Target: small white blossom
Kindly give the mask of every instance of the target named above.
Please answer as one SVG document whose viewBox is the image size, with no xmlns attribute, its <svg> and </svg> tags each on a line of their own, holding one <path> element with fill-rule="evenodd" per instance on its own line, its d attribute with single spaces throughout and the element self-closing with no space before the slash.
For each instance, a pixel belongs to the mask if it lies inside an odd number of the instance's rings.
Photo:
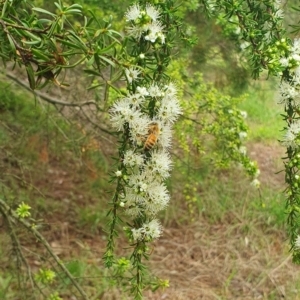
<svg viewBox="0 0 300 300">
<path fill-rule="evenodd" d="M 129 101 L 127 102 L 130 103 L 132 108 L 134 108 L 138 109 L 140 106 L 145 100 L 145 99 L 141 94 L 137 93 L 136 94 L 132 94 L 126 97 L 125 99 Z"/>
<path fill-rule="evenodd" d="M 160 236 L 162 232 L 162 227 L 158 220 L 155 219 L 147 223 L 144 223 L 142 227 L 137 229 L 133 228 L 132 230 L 131 228 L 133 238 L 135 241 L 148 240 L 156 239 L 156 238 L 160 237 Z"/>
<path fill-rule="evenodd" d="M 245 111 L 240 111 L 241 116 L 245 119 L 247 118 L 247 112 Z"/>
<path fill-rule="evenodd" d="M 252 186 L 258 189 L 260 188 L 260 181 L 258 179 L 254 179 L 251 183 Z"/>
<path fill-rule="evenodd" d="M 160 37 L 162 45 L 165 41 L 165 38 L 163 33 L 162 32 L 164 28 L 162 24 L 159 22 L 154 22 L 148 25 L 147 26 L 147 31 L 149 33 L 145 36 L 145 40 L 149 41 L 152 43 L 154 43 L 155 42 L 158 37 L 159 39 Z"/>
<path fill-rule="evenodd" d="M 172 138 L 172 130 L 170 124 L 160 124 L 160 128 L 159 143 L 162 147 L 166 149 L 170 147 L 171 146 Z"/>
<path fill-rule="evenodd" d="M 128 35 L 133 37 L 137 39 L 140 39 L 144 31 L 144 28 L 139 26 L 131 25 L 133 26 L 130 26 L 126 27 L 126 31 Z"/>
<path fill-rule="evenodd" d="M 138 77 L 141 72 L 141 70 L 136 68 L 137 67 L 131 67 L 127 69 L 125 69 L 125 74 L 127 79 L 129 83 L 133 83 L 131 82 L 139 79 Z"/>
<path fill-rule="evenodd" d="M 163 178 L 164 179 L 170 176 L 170 171 L 172 163 L 170 157 L 169 153 L 163 150 L 159 150 L 157 151 L 153 151 L 151 157 L 151 158 L 147 163 L 146 170 L 153 173 L 153 174 L 157 174 Z"/>
<path fill-rule="evenodd" d="M 130 138 L 133 142 L 138 144 L 139 145 L 140 145 L 142 141 L 141 137 L 147 136 L 149 128 L 149 124 L 151 121 L 149 117 L 143 114 L 139 111 L 137 111 L 136 118 L 133 114 L 134 117 L 130 120 L 128 122 L 130 130 Z"/>
<path fill-rule="evenodd" d="M 281 65 L 281 66 L 286 67 L 288 67 L 289 63 L 289 58 L 283 57 L 282 58 L 281 57 L 279 61 Z"/>
<path fill-rule="evenodd" d="M 247 151 L 247 148 L 244 146 L 240 146 L 238 150 L 239 150 L 239 151 L 242 155 L 246 155 Z"/>
<path fill-rule="evenodd" d="M 135 92 L 143 97 L 144 97 L 149 95 L 149 93 L 146 87 L 142 87 L 138 86 L 137 88 L 137 92 Z"/>
<path fill-rule="evenodd" d="M 279 103 L 287 104 L 289 100 L 294 99 L 299 96 L 299 91 L 289 83 L 285 81 L 282 81 L 279 88 L 280 90 L 280 96 Z"/>
<path fill-rule="evenodd" d="M 129 8 L 125 14 L 126 20 L 127 21 L 134 21 L 141 16 L 141 9 L 139 5 L 140 4 L 135 4 L 130 7 Z"/>
<path fill-rule="evenodd" d="M 160 13 L 155 7 L 148 3 L 146 6 L 146 14 L 154 21 L 158 20 L 160 16 Z"/>
<path fill-rule="evenodd" d="M 159 87 L 159 86 L 154 83 L 148 88 L 149 96 L 154 97 L 161 97 L 163 93 Z"/>
<path fill-rule="evenodd" d="M 246 138 L 247 136 L 247 132 L 242 131 L 238 133 L 240 139 L 242 140 Z"/>
<path fill-rule="evenodd" d="M 169 95 L 171 97 L 176 96 L 177 92 L 177 88 L 175 84 L 171 82 L 167 85 L 165 85 L 165 93 Z"/>
<path fill-rule="evenodd" d="M 292 147 L 294 149 L 298 147 L 299 145 L 298 136 L 300 132 L 300 121 L 295 121 L 295 122 L 291 124 L 284 136 L 281 142 L 284 146 L 288 147 Z"/>
<path fill-rule="evenodd" d="M 143 164 L 144 160 L 144 159 L 143 155 L 135 153 L 134 152 L 133 150 L 127 150 L 124 155 L 123 164 L 132 167 L 137 166 L 141 166 Z"/>
<path fill-rule="evenodd" d="M 121 177 L 122 176 L 122 172 L 119 170 L 115 172 L 115 173 L 117 177 Z"/>
<path fill-rule="evenodd" d="M 257 169 L 254 175 L 254 177 L 258 177 L 259 176 L 261 172 L 260 169 Z"/>
<path fill-rule="evenodd" d="M 167 122 L 174 123 L 182 112 L 178 101 L 174 95 L 172 99 L 167 93 L 166 96 L 162 99 L 160 107 L 158 111 L 157 117 L 163 122 Z"/>
</svg>

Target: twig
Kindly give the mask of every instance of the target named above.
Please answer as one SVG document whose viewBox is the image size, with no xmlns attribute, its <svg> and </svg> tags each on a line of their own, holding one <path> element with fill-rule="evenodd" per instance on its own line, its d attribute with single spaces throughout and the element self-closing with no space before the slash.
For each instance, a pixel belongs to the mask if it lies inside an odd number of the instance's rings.
<svg viewBox="0 0 300 300">
<path fill-rule="evenodd" d="M 15 82 L 34 94 L 35 95 L 48 102 L 55 105 L 69 106 L 76 107 L 81 107 L 87 105 L 95 105 L 97 108 L 97 102 L 93 101 L 95 100 L 90 100 L 82 102 L 77 102 L 75 103 L 62 101 L 49 96 L 46 94 L 36 91 L 33 92 L 31 88 L 26 84 L 28 83 L 24 81 L 17 78 L 15 74 L 8 72 L 5 73 L 7 77 L 15 81 Z"/>
<path fill-rule="evenodd" d="M 11 209 L 6 203 L 4 200 L 0 199 L 0 208 L 2 212 L 6 215 L 11 217 L 13 220 L 18 222 L 22 225 L 31 233 L 37 238 L 39 242 L 43 243 L 42 244 L 50 255 L 55 261 L 60 268 L 66 275 L 71 281 L 74 286 L 78 291 L 84 300 L 89 300 L 88 296 L 86 294 L 68 270 L 64 265 L 56 254 L 52 251 L 51 247 L 44 237 L 44 236 L 39 233 L 30 223 L 23 219 L 18 217 L 18 215 L 13 211 Z"/>
<path fill-rule="evenodd" d="M 0 206 L 0 210 L 7 223 L 7 225 L 9 229 L 9 234 L 12 241 L 13 246 L 17 254 L 21 259 L 26 268 L 32 288 L 34 285 L 45 298 L 46 296 L 41 289 L 32 276 L 31 269 L 26 259 L 23 254 L 19 240 L 16 234 L 15 233 L 12 223 L 8 215 L 3 211 L 1 207 Z"/>
</svg>

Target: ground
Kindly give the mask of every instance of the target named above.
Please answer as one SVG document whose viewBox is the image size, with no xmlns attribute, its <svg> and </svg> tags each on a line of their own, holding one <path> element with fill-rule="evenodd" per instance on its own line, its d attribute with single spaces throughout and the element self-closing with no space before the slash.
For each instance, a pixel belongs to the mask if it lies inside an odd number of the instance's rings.
<svg viewBox="0 0 300 300">
<path fill-rule="evenodd" d="M 154 243 L 149 263 L 154 274 L 160 278 L 170 280 L 170 288 L 153 293 L 146 290 L 145 295 L 146 299 L 172 299 L 176 300 L 187 299 L 250 299 L 298 299 L 300 269 L 292 264 L 285 230 L 274 226 L 267 213 L 262 212 L 261 217 L 252 220 L 249 214 L 251 207 L 251 200 L 247 195 L 239 194 L 244 204 L 239 208 L 230 210 L 225 212 L 221 219 L 212 221 L 205 213 L 193 214 L 193 222 L 177 222 L 170 219 L 165 223 L 163 236 Z M 103 171 L 97 173 L 97 168 L 91 160 L 83 155 L 80 163 L 72 160 L 62 162 L 50 154 L 44 143 L 33 139 L 31 143 L 32 147 L 38 150 L 37 160 L 39 165 L 36 175 L 32 178 L 36 191 L 42 191 L 45 200 L 41 200 L 37 205 L 38 213 L 33 217 L 37 218 L 45 217 L 42 231 L 57 255 L 63 260 L 84 259 L 85 263 L 103 269 L 102 258 L 106 242 L 103 224 L 99 223 L 107 209 L 98 204 L 96 197 L 85 193 L 81 187 L 85 181 L 93 182 L 99 192 L 99 198 L 109 198 L 104 190 L 107 178 L 100 178 Z M 284 155 L 283 149 L 277 144 L 267 145 L 260 143 L 252 143 L 249 147 L 249 155 L 257 160 L 261 171 L 261 183 L 281 193 L 284 187 L 283 173 L 275 174 L 283 168 L 280 158 Z M 109 290 L 104 290 L 97 295 L 93 294 L 93 299 L 122 299 L 116 288 Z M 32 271 L 36 271 L 40 266 L 40 261 L 30 259 Z M 20 169 L 10 161 L 10 172 L 17 176 Z M 180 209 L 182 214 L 188 214 L 184 203 Z M 278 203 L 280 209 L 284 210 L 284 203 Z M 95 288 L 89 287 L 90 292 L 94 294 Z M 52 211 L 48 210 L 49 205 L 48 201 L 53 201 L 50 206 Z M 67 296 L 63 299 L 76 300 Z M 119 246 L 122 250 L 122 237 Z M 87 209 L 94 206 L 94 211 Z M 84 277 L 90 276 L 85 273 Z"/>
</svg>

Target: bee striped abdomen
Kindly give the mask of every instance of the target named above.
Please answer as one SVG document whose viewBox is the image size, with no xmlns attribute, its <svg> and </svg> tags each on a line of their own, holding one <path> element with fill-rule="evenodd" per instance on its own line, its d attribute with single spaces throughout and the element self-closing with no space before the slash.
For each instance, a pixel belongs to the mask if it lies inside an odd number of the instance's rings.
<svg viewBox="0 0 300 300">
<path fill-rule="evenodd" d="M 149 126 L 149 130 L 148 131 L 149 135 L 148 135 L 144 144 L 144 150 L 150 150 L 154 147 L 157 142 L 158 138 L 160 132 L 159 127 L 157 123 L 154 123 Z"/>
</svg>

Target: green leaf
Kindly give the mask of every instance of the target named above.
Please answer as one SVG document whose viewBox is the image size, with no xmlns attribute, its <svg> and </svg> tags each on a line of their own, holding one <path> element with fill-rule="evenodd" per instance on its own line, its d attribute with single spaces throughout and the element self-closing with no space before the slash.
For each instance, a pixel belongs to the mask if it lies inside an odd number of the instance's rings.
<svg viewBox="0 0 300 300">
<path fill-rule="evenodd" d="M 33 8 L 32 9 L 32 10 L 38 12 L 42 13 L 47 14 L 55 18 L 56 18 L 56 15 L 44 9 L 35 7 Z"/>
<path fill-rule="evenodd" d="M 13 40 L 9 34 L 7 34 L 7 37 L 8 39 L 13 52 L 14 52 L 15 56 L 16 54 L 16 49 L 15 44 Z"/>
<path fill-rule="evenodd" d="M 113 61 L 106 57 L 102 55 L 99 55 L 99 58 L 104 61 L 108 63 L 110 65 L 114 67 L 115 67 L 115 63 Z"/>
<path fill-rule="evenodd" d="M 34 48 L 32 48 L 31 51 L 38 59 L 42 59 L 44 61 L 48 61 L 51 59 L 43 53 L 44 52 L 38 50 Z"/>
<path fill-rule="evenodd" d="M 98 72 L 92 69 L 85 69 L 84 72 L 91 75 L 97 76 L 101 76 L 101 73 Z"/>
</svg>

